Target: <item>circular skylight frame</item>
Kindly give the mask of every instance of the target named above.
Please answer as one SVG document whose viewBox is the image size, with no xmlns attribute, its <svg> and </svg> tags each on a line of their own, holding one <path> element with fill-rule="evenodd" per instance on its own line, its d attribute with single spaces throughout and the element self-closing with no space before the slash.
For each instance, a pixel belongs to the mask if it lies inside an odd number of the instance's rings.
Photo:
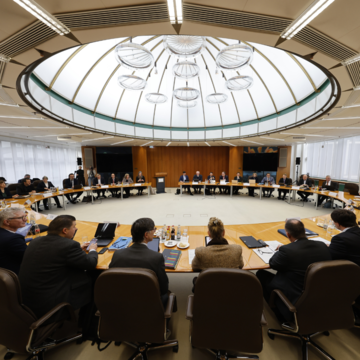
<svg viewBox="0 0 360 360">
<path fill-rule="evenodd" d="M 198 56 L 203 52 L 206 47 L 206 38 L 202 36 L 184 35 L 165 35 L 163 39 L 163 44 L 164 48 L 169 54 L 179 58 L 185 59 L 190 58 L 194 58 Z"/>
<path fill-rule="evenodd" d="M 206 98 L 206 101 L 211 104 L 220 104 L 224 103 L 228 100 L 228 96 L 226 94 L 222 93 L 211 93 L 213 94 L 209 94 Z"/>
<path fill-rule="evenodd" d="M 180 87 L 182 88 L 178 88 L 173 91 L 173 96 L 176 100 L 185 101 L 193 101 L 198 99 L 200 95 L 200 93 L 197 89 L 189 87 Z"/>
<path fill-rule="evenodd" d="M 133 75 L 120 75 L 117 80 L 119 86 L 124 89 L 126 90 L 137 91 L 141 91 L 145 89 L 147 85 L 147 81 L 144 79 L 140 77 Z"/>
<path fill-rule="evenodd" d="M 167 102 L 168 98 L 167 96 L 161 93 L 149 93 L 145 95 L 145 99 L 150 103 L 156 105 L 163 104 Z"/>
<path fill-rule="evenodd" d="M 244 76 L 240 75 L 231 78 L 225 82 L 225 84 L 226 88 L 230 91 L 240 91 L 249 89 L 253 86 L 254 82 L 253 78 L 249 76 Z"/>
<path fill-rule="evenodd" d="M 190 101 L 186 101 L 178 100 L 177 103 L 178 106 L 182 108 L 186 108 L 187 109 L 192 108 L 197 106 L 197 101 L 193 100 Z"/>
<path fill-rule="evenodd" d="M 141 45 L 133 43 L 124 43 L 116 46 L 114 53 L 115 58 L 119 64 L 130 70 L 147 70 L 151 69 L 154 65 L 155 61 L 152 53 L 145 47 Z M 137 57 L 137 59 L 134 58 L 135 54 Z"/>
<path fill-rule="evenodd" d="M 251 64 L 253 57 L 254 52 L 252 47 L 248 45 L 240 43 L 241 44 L 236 44 L 228 46 L 219 52 L 216 58 L 216 63 L 218 68 L 225 71 L 232 70 L 237 70 L 245 67 Z"/>
<path fill-rule="evenodd" d="M 180 61 L 182 62 L 178 62 L 173 66 L 172 71 L 174 76 L 178 78 L 187 80 L 193 78 L 198 77 L 200 73 L 200 68 L 196 63 L 188 61 Z"/>
</svg>

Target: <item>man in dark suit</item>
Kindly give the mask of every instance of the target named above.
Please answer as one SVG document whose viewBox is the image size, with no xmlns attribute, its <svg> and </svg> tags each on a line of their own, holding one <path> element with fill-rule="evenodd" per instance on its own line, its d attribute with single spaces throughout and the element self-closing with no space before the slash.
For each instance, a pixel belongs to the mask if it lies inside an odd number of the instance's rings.
<svg viewBox="0 0 360 360">
<path fill-rule="evenodd" d="M 193 177 L 193 182 L 202 182 L 203 180 L 203 178 L 201 174 L 200 175 L 200 171 L 196 171 L 196 173 Z M 194 189 L 195 193 L 200 193 L 201 189 L 202 186 L 200 185 L 192 185 L 193 189 Z"/>
<path fill-rule="evenodd" d="M 222 172 L 220 177 L 219 178 L 219 182 L 224 181 L 227 183 L 229 182 L 228 175 L 227 176 L 225 172 Z M 219 189 L 220 193 L 230 193 L 230 187 L 226 186 L 219 186 Z"/>
<path fill-rule="evenodd" d="M 360 229 L 357 223 L 356 215 L 352 211 L 343 209 L 336 209 L 331 213 L 331 217 L 337 229 L 342 232 L 333 237 L 329 246 L 329 249 L 333 260 L 349 260 L 360 266 Z M 357 322 L 360 322 L 360 311 L 357 307 L 355 311 L 357 318 Z M 360 295 L 356 300 L 356 304 L 360 307 Z"/>
<path fill-rule="evenodd" d="M 18 274 L 23 257 L 27 247 L 24 236 L 15 232 L 19 229 L 22 228 L 26 225 L 27 216 L 24 210 L 20 208 L 8 208 L 0 211 L 0 268 L 4 268 L 12 271 L 17 274 Z"/>
<path fill-rule="evenodd" d="M 78 170 L 76 172 L 75 170 L 76 176 L 77 181 L 78 179 L 78 183 L 83 185 L 84 187 L 85 183 L 84 170 L 83 171 L 82 166 L 79 166 Z"/>
<path fill-rule="evenodd" d="M 180 182 L 189 182 L 189 177 L 186 175 L 186 171 L 183 171 L 183 174 L 180 176 L 179 181 Z M 183 189 L 188 191 L 190 195 L 193 195 L 190 189 L 190 185 L 183 185 Z"/>
<path fill-rule="evenodd" d="M 22 183 L 18 184 L 17 189 L 17 194 L 20 195 L 30 195 L 36 192 L 32 184 L 31 185 L 31 180 L 27 178 L 25 178 Z"/>
<path fill-rule="evenodd" d="M 108 184 L 111 185 L 117 185 L 119 181 L 119 180 L 115 175 L 113 172 L 108 180 Z M 112 189 L 110 186 L 109 190 L 111 193 L 113 198 L 114 197 L 118 197 L 118 199 L 121 195 L 117 193 L 120 191 L 120 188 Z"/>
<path fill-rule="evenodd" d="M 29 179 L 31 184 L 33 182 L 33 178 L 32 180 L 30 174 L 25 174 L 24 178 L 18 180 L 18 183 L 21 184 L 22 184 L 24 179 Z"/>
<path fill-rule="evenodd" d="M 325 179 L 325 181 L 323 181 L 321 188 L 324 189 L 331 191 L 336 191 L 338 188 L 339 183 L 332 181 L 330 175 L 327 175 Z M 326 200 L 328 197 L 329 196 L 319 195 L 318 206 L 321 206 L 324 200 Z"/>
<path fill-rule="evenodd" d="M 268 303 L 273 290 L 277 289 L 281 290 L 294 305 L 302 293 L 306 272 L 309 265 L 316 262 L 331 260 L 331 255 L 329 249 L 324 243 L 317 241 L 311 241 L 306 238 L 304 224 L 300 221 L 296 219 L 291 219 L 286 222 L 285 227 L 286 234 L 290 241 L 290 244 L 279 246 L 278 250 L 272 257 L 269 262 L 270 268 L 277 271 L 277 275 L 273 274 L 265 270 L 258 271 L 256 275 L 262 284 L 264 297 Z M 276 300 L 276 309 L 275 313 L 281 322 L 293 320 L 293 315 L 278 297 Z"/>
<path fill-rule="evenodd" d="M 274 178 L 269 174 L 271 173 L 267 173 L 266 175 L 261 181 L 264 185 L 268 184 L 269 185 L 273 185 L 275 182 Z M 272 188 L 262 188 L 262 192 L 264 197 L 271 197 L 272 193 L 275 190 Z"/>
<path fill-rule="evenodd" d="M 236 180 L 238 182 L 243 182 L 242 178 L 239 171 L 238 173 L 237 171 L 236 177 L 235 175 L 234 180 Z M 242 187 L 237 186 L 233 187 L 233 194 L 238 194 L 239 190 L 244 188 Z"/>
<path fill-rule="evenodd" d="M 213 173 L 214 172 L 210 172 L 210 173 L 207 177 L 208 182 L 211 183 L 211 181 L 216 181 L 215 177 Z M 210 191 L 211 192 L 215 193 L 216 187 L 217 186 L 206 186 L 206 189 Z"/>
<path fill-rule="evenodd" d="M 291 179 L 287 178 L 287 175 L 285 174 L 284 173 L 282 177 L 279 181 L 279 185 L 282 186 L 287 186 L 292 184 L 292 183 Z M 289 193 L 289 190 L 278 189 L 278 200 L 284 200 L 287 193 Z"/>
<path fill-rule="evenodd" d="M 307 175 L 305 173 L 299 181 L 298 179 L 297 185 L 304 189 L 304 190 L 308 190 L 312 185 L 313 187 L 313 180 L 309 179 Z M 296 192 L 302 199 L 302 201 L 308 201 L 308 197 L 312 194 L 300 190 Z"/>
<path fill-rule="evenodd" d="M 115 251 L 111 262 L 109 268 L 119 267 L 124 268 L 143 268 L 153 270 L 158 279 L 160 291 L 160 297 L 165 308 L 168 300 L 168 278 L 165 269 L 165 264 L 163 255 L 148 248 L 148 243 L 152 241 L 156 230 L 153 220 L 149 218 L 141 218 L 134 222 L 131 228 L 132 239 L 134 244 L 127 248 L 119 251 Z"/>
<path fill-rule="evenodd" d="M 93 186 L 96 186 L 100 188 L 99 190 L 95 190 L 93 191 L 97 193 L 97 197 L 99 198 L 102 197 L 106 198 L 105 191 L 106 193 L 106 189 L 101 189 L 101 186 L 105 185 L 104 179 L 102 178 L 101 174 L 98 173 L 95 179 L 93 179 Z"/>
<path fill-rule="evenodd" d="M 92 301 L 93 295 L 93 286 L 89 271 L 94 270 L 97 264 L 98 256 L 96 243 L 91 245 L 88 254 L 84 251 L 88 245 L 80 246 L 79 242 L 72 240 L 76 232 L 76 221 L 75 217 L 68 215 L 60 215 L 53 220 L 49 225 L 47 236 L 37 238 L 31 241 L 25 254 L 23 260 L 20 270 L 19 277 L 22 293 L 23 303 L 31 309 L 39 318 L 45 314 L 57 305 L 63 302 L 68 302 L 75 309 L 79 309 L 84 307 Z M 51 319 L 57 320 L 68 314 L 65 312 L 61 315 L 57 315 Z"/>
<path fill-rule="evenodd" d="M 253 197 L 255 196 L 254 193 L 255 189 L 259 189 L 255 187 L 248 187 L 248 195 Z M 255 183 L 258 183 L 259 181 L 257 174 L 257 173 L 254 172 L 253 175 L 248 178 L 248 180 L 255 180 Z"/>
<path fill-rule="evenodd" d="M 74 189 L 74 185 L 78 185 L 78 180 L 74 178 L 74 174 L 70 172 L 69 177 L 69 178 L 65 180 L 64 184 L 64 188 L 67 189 Z M 76 200 L 81 196 L 83 192 L 75 192 L 77 193 L 69 194 L 65 194 L 66 197 L 71 203 L 76 204 Z"/>
<path fill-rule="evenodd" d="M 40 193 L 43 192 L 50 190 L 50 189 L 56 187 L 51 183 L 53 182 L 48 181 L 48 177 L 46 176 L 45 175 L 42 179 L 42 181 L 38 183 L 38 185 L 36 191 Z M 57 196 L 54 196 L 53 198 L 57 206 L 57 208 L 62 208 L 60 204 L 59 200 Z M 44 198 L 43 202 L 45 210 L 49 210 L 48 203 L 48 199 Z"/>
</svg>

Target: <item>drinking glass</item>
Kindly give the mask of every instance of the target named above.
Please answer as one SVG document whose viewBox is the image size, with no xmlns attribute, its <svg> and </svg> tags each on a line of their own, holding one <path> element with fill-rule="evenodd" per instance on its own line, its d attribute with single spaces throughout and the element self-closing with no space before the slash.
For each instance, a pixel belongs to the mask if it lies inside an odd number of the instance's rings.
<svg viewBox="0 0 360 360">
<path fill-rule="evenodd" d="M 324 227 L 324 218 L 318 218 L 317 221 L 317 225 L 321 227 Z"/>
<path fill-rule="evenodd" d="M 82 239 L 82 246 L 88 245 L 89 244 L 88 237 L 87 236 L 83 236 Z"/>
<path fill-rule="evenodd" d="M 3 209 L 6 208 L 6 204 L 5 200 L 2 200 L 1 202 L 1 206 Z"/>
<path fill-rule="evenodd" d="M 323 228 L 326 232 L 327 231 L 328 225 L 328 220 L 326 219 L 324 219 L 324 223 Z"/>
<path fill-rule="evenodd" d="M 40 230 L 39 225 L 35 224 L 34 227 L 34 236 L 35 238 L 39 236 L 40 234 Z"/>
</svg>

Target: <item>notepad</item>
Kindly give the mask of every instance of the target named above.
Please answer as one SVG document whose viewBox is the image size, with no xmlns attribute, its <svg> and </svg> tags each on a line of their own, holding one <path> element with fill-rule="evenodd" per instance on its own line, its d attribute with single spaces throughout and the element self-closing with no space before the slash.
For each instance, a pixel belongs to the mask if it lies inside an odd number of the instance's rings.
<svg viewBox="0 0 360 360">
<path fill-rule="evenodd" d="M 188 250 L 189 264 L 191 265 L 193 260 L 195 256 L 195 249 L 190 249 Z"/>
<path fill-rule="evenodd" d="M 309 238 L 309 240 L 318 241 L 325 243 L 326 245 L 330 245 L 330 241 L 327 240 L 321 237 L 312 237 L 314 238 Z"/>
<path fill-rule="evenodd" d="M 177 266 L 179 260 L 181 256 L 181 251 L 179 250 L 165 249 L 163 252 L 164 259 L 165 263 L 165 268 L 175 270 Z"/>
</svg>

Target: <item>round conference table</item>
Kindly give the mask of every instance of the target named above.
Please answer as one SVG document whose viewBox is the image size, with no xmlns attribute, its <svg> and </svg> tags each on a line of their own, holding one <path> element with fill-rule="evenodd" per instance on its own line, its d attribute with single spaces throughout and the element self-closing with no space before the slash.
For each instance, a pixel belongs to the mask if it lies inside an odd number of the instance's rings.
<svg viewBox="0 0 360 360">
<path fill-rule="evenodd" d="M 288 239 L 278 232 L 279 229 L 284 229 L 285 221 L 239 225 L 225 225 L 225 237 L 230 244 L 237 244 L 242 245 L 244 265 L 243 269 L 250 270 L 266 269 L 270 266 L 264 262 L 253 250 L 249 248 L 238 238 L 244 236 L 252 236 L 258 240 L 269 241 L 275 240 L 285 244 L 289 243 Z M 186 272 L 192 272 L 191 264 L 189 262 L 189 250 L 205 245 L 205 236 L 207 236 L 207 226 L 191 226 L 182 228 L 188 229 L 190 247 L 182 251 L 182 255 L 175 270 L 165 270 L 169 272 L 181 273 Z M 48 225 L 51 221 L 47 215 L 43 215 L 31 210 L 31 205 L 50 197 L 69 194 L 82 191 L 86 191 L 85 188 L 77 190 L 65 190 L 58 193 L 50 193 L 43 195 L 34 195 L 24 199 L 12 199 L 10 202 L 11 206 L 24 205 L 27 211 L 33 213 L 37 224 Z M 77 226 L 78 230 L 75 236 L 74 240 L 82 244 L 84 235 L 90 240 L 94 237 L 98 223 L 85 221 L 77 220 Z M 302 219 L 306 229 L 313 231 L 326 240 L 331 241 L 331 236 L 321 227 L 317 225 L 319 218 L 329 218 L 331 214 L 323 216 Z M 354 205 L 359 207 L 360 203 L 360 199 L 347 193 L 339 192 L 326 192 L 307 190 L 317 195 L 325 195 L 334 200 L 338 200 L 345 204 L 350 200 L 354 201 Z M 106 251 L 103 255 L 99 255 L 97 269 L 106 270 L 111 262 L 113 252 Z M 121 236 L 130 236 L 131 225 L 122 225 L 116 229 L 114 242 Z M 358 220 L 360 220 L 360 211 L 354 210 Z M 166 248 L 164 244 L 160 243 L 160 253 Z M 149 182 L 141 186 L 152 186 Z M 263 187 L 257 184 L 253 187 Z M 279 187 L 288 190 L 290 189 L 286 187 Z M 334 234 L 340 232 L 335 229 Z M 236 186 L 232 184 L 228 184 L 228 186 Z M 237 186 L 245 186 L 239 183 Z M 109 186 L 109 189 L 116 187 Z M 129 185 L 135 189 L 137 187 Z"/>
</svg>

